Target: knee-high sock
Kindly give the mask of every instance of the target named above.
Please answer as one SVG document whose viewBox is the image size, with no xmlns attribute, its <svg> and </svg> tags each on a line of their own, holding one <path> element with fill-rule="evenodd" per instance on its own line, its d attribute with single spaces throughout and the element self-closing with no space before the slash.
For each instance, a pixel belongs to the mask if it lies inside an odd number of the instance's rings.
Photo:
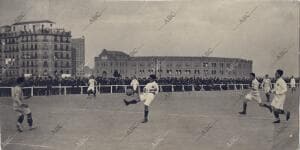
<svg viewBox="0 0 300 150">
<path fill-rule="evenodd" d="M 265 107 L 269 109 L 273 109 L 272 108 L 271 106 L 266 104 L 263 104 L 260 106 Z"/>
<path fill-rule="evenodd" d="M 18 123 L 22 124 L 22 123 L 24 119 L 24 115 L 23 114 L 19 116 L 17 122 L 18 120 Z"/>
<path fill-rule="evenodd" d="M 147 120 L 148 120 L 148 116 L 149 112 L 148 110 L 148 106 L 145 106 L 144 113 L 144 119 Z"/>
<path fill-rule="evenodd" d="M 30 113 L 28 114 L 27 115 L 27 121 L 29 126 L 31 127 L 33 123 L 32 114 Z"/>
<path fill-rule="evenodd" d="M 138 102 L 139 101 L 134 99 L 130 101 L 128 101 L 128 104 L 137 104 Z"/>
<path fill-rule="evenodd" d="M 270 94 L 266 94 L 267 100 L 270 101 Z"/>
<path fill-rule="evenodd" d="M 274 117 L 277 119 L 279 119 L 279 112 L 280 111 L 276 110 L 274 112 L 273 110 Z"/>
<path fill-rule="evenodd" d="M 246 112 L 247 110 L 247 103 L 245 101 L 243 104 L 243 112 Z"/>
</svg>

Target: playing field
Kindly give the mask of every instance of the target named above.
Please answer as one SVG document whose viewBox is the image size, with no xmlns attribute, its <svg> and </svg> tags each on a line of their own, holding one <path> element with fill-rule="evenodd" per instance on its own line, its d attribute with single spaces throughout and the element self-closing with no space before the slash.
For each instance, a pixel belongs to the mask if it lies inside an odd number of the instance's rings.
<svg viewBox="0 0 300 150">
<path fill-rule="evenodd" d="M 240 150 L 296 150 L 298 146 L 298 105 L 299 88 L 297 94 L 291 95 L 289 90 L 285 107 L 292 111 L 290 122 L 285 122 L 285 117 L 281 116 L 282 123 L 276 125 L 272 123 L 273 119 L 273 115 L 267 110 L 258 106 L 256 103 L 249 103 L 248 112 L 247 116 L 241 116 L 237 114 L 241 109 L 240 91 L 226 91 L 166 93 L 160 93 L 157 97 L 150 109 L 150 121 L 146 124 L 139 123 L 143 117 L 143 106 L 141 103 L 136 105 L 125 106 L 122 101 L 123 98 L 130 98 L 123 94 L 103 94 L 99 95 L 95 98 L 88 99 L 85 95 L 77 95 L 42 97 L 32 97 L 28 102 L 32 110 L 35 123 L 40 127 L 36 130 L 30 131 L 27 130 L 27 123 L 24 119 L 24 126 L 26 130 L 22 133 L 18 133 L 15 128 L 16 116 L 12 109 L 11 99 L 7 98 L 0 98 L 0 107 L 1 133 L 2 149 L 7 150 L 155 150 L 225 150 L 229 149 Z"/>
</svg>

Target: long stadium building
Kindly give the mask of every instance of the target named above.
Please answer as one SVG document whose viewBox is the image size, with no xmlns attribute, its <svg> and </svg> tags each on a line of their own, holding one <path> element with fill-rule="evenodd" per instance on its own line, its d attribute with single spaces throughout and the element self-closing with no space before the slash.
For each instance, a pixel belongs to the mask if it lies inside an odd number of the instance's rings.
<svg viewBox="0 0 300 150">
<path fill-rule="evenodd" d="M 250 73 L 252 72 L 252 61 L 243 59 L 235 58 L 208 57 L 198 57 L 168 56 L 141 56 L 133 57 L 123 52 L 119 51 L 112 51 L 104 49 L 99 55 L 98 57 L 95 57 L 95 72 L 97 76 L 108 77 L 113 77 L 119 74 L 123 77 L 131 77 L 135 76 L 139 78 L 145 78 L 152 74 L 156 74 L 158 78 L 167 77 L 186 77 L 191 78 L 195 77 L 206 78 L 230 78 L 234 79 L 241 78 L 248 78 Z"/>
</svg>

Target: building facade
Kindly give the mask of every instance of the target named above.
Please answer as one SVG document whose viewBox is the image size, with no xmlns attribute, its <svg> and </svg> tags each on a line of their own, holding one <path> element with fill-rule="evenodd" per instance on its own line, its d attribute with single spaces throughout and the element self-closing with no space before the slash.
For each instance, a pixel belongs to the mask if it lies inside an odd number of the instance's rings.
<svg viewBox="0 0 300 150">
<path fill-rule="evenodd" d="M 132 77 L 134 76 L 142 78 L 148 77 L 151 74 L 156 74 L 158 78 L 167 77 L 184 77 L 217 78 L 248 78 L 250 73 L 252 72 L 252 61 L 243 59 L 233 58 L 206 57 L 178 57 L 168 56 L 164 57 L 160 56 L 155 56 L 131 57 L 127 54 L 123 52 L 117 51 L 110 51 L 104 49 L 98 57 L 95 57 L 95 74 L 99 76 L 108 77 L 113 77 L 115 73 L 119 73 L 123 77 Z"/>
<path fill-rule="evenodd" d="M 63 74 L 71 74 L 72 69 L 71 56 L 72 53 L 71 48 L 71 32 L 64 29 L 57 26 L 56 27 L 56 23 L 48 20 L 43 20 L 37 21 L 20 22 L 13 24 L 9 26 L 4 26 L 0 27 L 0 37 L 1 45 L 0 49 L 1 55 L 1 78 L 8 78 L 22 76 L 34 76 L 38 77 L 47 76 L 55 76 Z"/>
<path fill-rule="evenodd" d="M 80 77 L 84 76 L 84 72 L 85 58 L 85 38 L 83 37 L 79 38 L 74 38 L 71 40 L 72 46 L 72 73 L 74 76 L 78 76 Z"/>
</svg>

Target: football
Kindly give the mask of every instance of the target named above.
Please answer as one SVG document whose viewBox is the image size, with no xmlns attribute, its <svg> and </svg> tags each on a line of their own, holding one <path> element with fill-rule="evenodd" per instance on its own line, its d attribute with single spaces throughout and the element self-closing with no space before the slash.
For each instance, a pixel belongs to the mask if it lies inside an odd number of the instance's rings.
<svg viewBox="0 0 300 150">
<path fill-rule="evenodd" d="M 128 96 L 132 96 L 133 94 L 133 90 L 131 89 L 127 89 L 126 92 L 127 97 Z"/>
</svg>

